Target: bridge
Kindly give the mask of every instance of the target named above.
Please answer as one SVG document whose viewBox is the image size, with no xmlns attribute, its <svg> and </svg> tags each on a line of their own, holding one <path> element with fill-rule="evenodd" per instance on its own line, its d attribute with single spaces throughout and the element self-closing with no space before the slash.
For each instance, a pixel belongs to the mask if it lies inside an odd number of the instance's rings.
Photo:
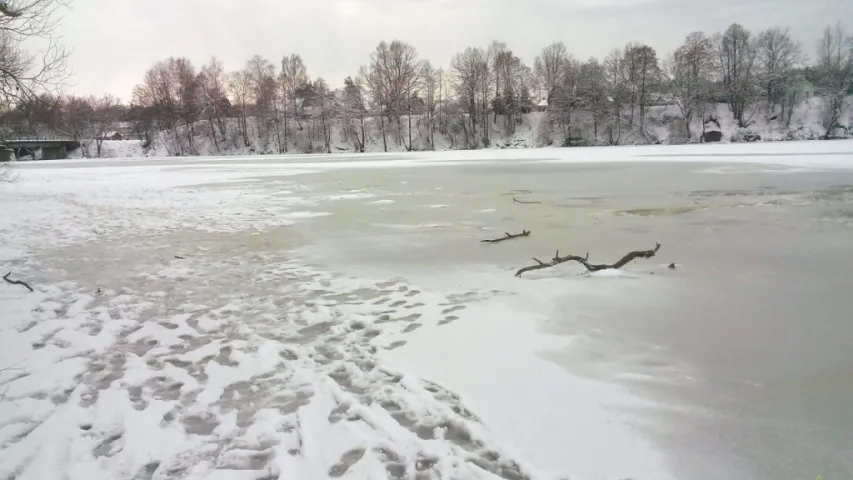
<svg viewBox="0 0 853 480">
<path fill-rule="evenodd" d="M 6 149 L 12 150 L 18 158 L 28 155 L 34 155 L 36 150 L 41 150 L 41 159 L 46 160 L 62 159 L 67 158 L 68 151 L 73 150 L 80 147 L 80 142 L 71 139 L 63 138 L 40 139 L 32 138 L 30 139 L 12 139 L 0 140 L 0 145 L 5 145 Z"/>
</svg>

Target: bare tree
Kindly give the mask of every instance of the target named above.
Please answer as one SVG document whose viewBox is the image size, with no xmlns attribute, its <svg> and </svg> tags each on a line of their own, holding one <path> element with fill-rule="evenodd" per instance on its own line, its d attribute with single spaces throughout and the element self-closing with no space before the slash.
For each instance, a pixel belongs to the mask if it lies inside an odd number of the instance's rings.
<svg viewBox="0 0 853 480">
<path fill-rule="evenodd" d="M 790 127 L 795 107 L 804 97 L 808 82 L 806 80 L 802 70 L 794 69 L 783 77 L 781 82 L 778 86 L 781 99 L 781 116 L 785 126 Z"/>
<path fill-rule="evenodd" d="M 376 49 L 371 55 L 370 65 L 373 75 L 378 82 L 383 92 L 384 106 L 390 116 L 395 121 L 397 135 L 396 139 L 398 144 L 404 144 L 402 132 L 401 117 L 403 112 L 410 112 L 411 98 L 417 90 L 421 71 L 415 48 L 408 44 L 395 39 L 390 44 L 384 41 L 379 43 Z M 410 144 L 406 147 L 411 149 L 411 127 L 409 133 Z"/>
<path fill-rule="evenodd" d="M 801 45 L 792 39 L 788 29 L 776 27 L 764 31 L 759 34 L 757 41 L 757 68 L 764 93 L 771 115 L 782 101 L 783 91 L 783 86 L 787 81 L 787 77 L 793 74 L 793 70 L 802 63 Z"/>
<path fill-rule="evenodd" d="M 535 76 L 532 69 L 517 57 L 512 67 L 511 80 L 512 89 L 515 99 L 512 106 L 512 110 L 516 116 L 520 118 L 521 114 L 529 112 L 532 103 L 531 90 L 536 83 Z"/>
<path fill-rule="evenodd" d="M 278 126 L 278 102 L 277 94 L 278 88 L 275 69 L 272 63 L 256 54 L 247 62 L 246 71 L 250 89 L 250 97 L 254 107 L 257 135 L 258 139 L 268 143 L 271 132 L 275 132 L 279 151 L 284 150 Z"/>
<path fill-rule="evenodd" d="M 469 117 L 471 132 L 467 130 L 468 124 L 462 123 L 468 147 L 476 144 L 476 131 L 477 119 L 480 118 L 485 131 L 487 124 L 485 106 L 482 102 L 482 98 L 488 95 L 488 81 L 483 79 L 489 77 L 489 67 L 488 56 L 484 49 L 480 48 L 469 47 L 464 51 L 456 55 L 451 62 L 451 72 L 453 76 L 454 86 L 461 103 L 465 105 Z M 483 140 L 487 139 L 484 132 Z"/>
<path fill-rule="evenodd" d="M 181 100 L 179 94 L 179 81 L 174 57 L 164 61 L 158 62 L 146 71 L 143 84 L 139 85 L 134 92 L 134 103 L 149 109 L 153 121 L 151 126 L 155 130 L 157 135 L 162 138 L 162 142 L 168 153 L 180 155 L 183 151 L 181 140 L 179 136 L 179 122 L 181 118 Z M 171 134 L 171 139 L 167 138 Z"/>
<path fill-rule="evenodd" d="M 92 118 L 95 116 L 93 104 L 87 98 L 71 96 L 67 98 L 65 113 L 63 116 L 62 129 L 68 133 L 72 139 L 78 142 L 81 146 L 81 152 L 85 158 L 90 156 L 91 128 Z"/>
<path fill-rule="evenodd" d="M 622 50 L 617 49 L 612 51 L 605 60 L 604 65 L 605 78 L 607 83 L 608 106 L 604 124 L 607 135 L 607 143 L 611 145 L 617 145 L 621 142 L 622 127 L 623 123 L 622 118 L 624 107 L 631 101 L 632 95 L 630 83 L 630 71 Z"/>
<path fill-rule="evenodd" d="M 640 121 L 640 128 L 644 135 L 645 119 L 645 113 L 650 101 L 650 94 L 659 83 L 660 75 L 660 69 L 655 50 L 647 45 L 637 43 L 626 46 L 625 57 L 628 64 L 632 95 L 631 102 L 631 121 L 633 121 L 634 107 L 639 107 Z"/>
<path fill-rule="evenodd" d="M 343 100 L 340 114 L 343 126 L 343 133 L 346 141 L 352 141 L 355 151 L 364 152 L 366 138 L 365 125 L 366 106 L 364 101 L 363 88 L 360 82 L 354 80 L 350 77 L 346 77 L 344 83 L 343 96 Z"/>
<path fill-rule="evenodd" d="M 561 42 L 556 42 L 544 48 L 540 54 L 534 61 L 534 71 L 541 87 L 546 95 L 550 98 L 553 91 L 562 80 L 569 56 L 565 45 Z M 540 91 L 540 96 L 544 93 Z"/>
<path fill-rule="evenodd" d="M 68 77 L 66 64 L 69 52 L 60 46 L 54 34 L 60 20 L 59 12 L 67 6 L 63 0 L 19 0 L 11 5 L 3 1 L 0 13 L 0 106 L 0 110 L 6 110 L 11 105 L 23 99 L 32 98 L 40 92 L 57 90 Z M 24 49 L 24 43 L 34 39 L 45 46 L 37 51 L 31 52 Z"/>
<path fill-rule="evenodd" d="M 201 108 L 201 99 L 198 78 L 195 68 L 188 58 L 170 58 L 168 62 L 172 77 L 176 83 L 177 105 L 178 115 L 183 124 L 188 147 L 191 153 L 196 153 L 194 142 L 195 134 L 195 124 L 198 119 Z M 179 137 L 179 151 L 183 151 Z"/>
<path fill-rule="evenodd" d="M 408 150 L 412 148 L 411 123 L 413 99 L 419 92 L 420 86 L 421 64 L 417 57 L 417 53 L 414 47 L 398 40 L 394 40 L 390 44 L 384 41 L 380 42 L 371 54 L 368 65 L 362 69 L 361 76 L 370 92 L 376 108 L 382 113 L 380 120 L 383 133 L 383 142 L 387 152 L 387 142 L 385 134 L 385 115 L 393 120 L 396 127 L 396 144 L 405 146 Z M 406 146 L 402 131 L 401 117 L 404 112 L 408 114 L 408 136 L 409 144 Z"/>
<path fill-rule="evenodd" d="M 717 68 L 726 101 L 739 127 L 747 127 L 750 122 L 745 113 L 753 104 L 758 92 L 757 72 L 756 63 L 757 51 L 756 44 L 749 31 L 735 22 L 722 34 L 717 34 L 714 38 Z"/>
<path fill-rule="evenodd" d="M 831 137 L 840 126 L 840 118 L 846 102 L 846 97 L 853 88 L 853 38 L 847 36 L 846 31 L 839 22 L 834 26 L 826 27 L 818 45 L 816 64 L 817 83 L 825 101 L 825 107 L 823 123 L 826 130 L 825 138 Z"/>
<path fill-rule="evenodd" d="M 230 74 L 228 80 L 228 89 L 231 95 L 231 103 L 237 108 L 238 118 L 238 128 L 244 147 L 250 147 L 248 127 L 248 120 L 249 108 L 251 97 L 251 82 L 249 74 L 245 71 L 237 71 Z"/>
<path fill-rule="evenodd" d="M 427 136 L 430 149 L 435 150 L 435 114 L 438 104 L 439 93 L 438 95 L 439 81 L 438 73 L 432 66 L 430 62 L 424 61 L 422 65 L 422 71 L 420 76 L 422 84 L 421 90 L 424 94 L 425 107 L 428 133 Z"/>
<path fill-rule="evenodd" d="M 328 85 L 324 79 L 318 78 L 312 84 L 313 94 L 311 100 L 312 114 L 312 122 L 319 120 L 322 129 L 321 131 L 324 144 L 324 149 L 326 153 L 331 153 L 331 140 L 332 122 L 336 115 L 336 109 L 334 93 L 329 89 Z"/>
<path fill-rule="evenodd" d="M 556 121 L 563 131 L 563 146 L 569 146 L 572 141 L 572 115 L 580 103 L 578 88 L 578 83 L 580 71 L 580 63 L 571 56 L 567 56 L 564 60 L 564 64 L 561 69 L 561 75 L 556 85 L 551 88 L 549 98 L 549 113 L 552 120 Z"/>
<path fill-rule="evenodd" d="M 96 156 L 101 158 L 103 142 L 108 139 L 108 135 L 116 129 L 121 117 L 121 106 L 119 101 L 111 95 L 106 95 L 99 98 L 91 97 L 88 101 L 91 106 L 88 122 L 88 127 L 89 138 L 83 140 L 94 140 L 96 147 Z"/>
<path fill-rule="evenodd" d="M 495 95 L 492 100 L 491 107 L 495 124 L 501 115 L 505 120 L 504 134 L 509 135 L 515 132 L 516 121 L 521 112 L 521 96 L 529 97 L 529 89 L 530 83 L 529 75 L 521 76 L 522 69 L 529 70 L 517 56 L 502 43 L 494 42 L 491 48 L 491 60 L 494 79 Z M 517 80 L 522 80 L 521 84 Z"/>
<path fill-rule="evenodd" d="M 292 54 L 282 59 L 280 78 L 282 89 L 284 104 L 284 110 L 283 115 L 285 119 L 285 137 L 287 137 L 286 129 L 288 112 L 287 111 L 288 100 L 291 106 L 291 113 L 297 121 L 297 125 L 299 130 L 303 129 L 300 117 L 299 102 L 296 93 L 299 89 L 309 82 L 309 78 L 307 73 L 307 69 L 300 55 L 296 54 Z"/>
<path fill-rule="evenodd" d="M 704 106 L 709 102 L 711 77 L 713 67 L 712 46 L 711 40 L 701 32 L 693 32 L 687 36 L 684 42 L 672 55 L 667 66 L 672 95 L 684 119 L 688 139 L 691 139 L 691 125 L 694 115 L 698 113 L 704 117 Z"/>
<path fill-rule="evenodd" d="M 381 73 L 381 66 L 377 64 L 376 60 L 372 55 L 370 63 L 366 66 L 360 67 L 358 83 L 366 93 L 369 100 L 370 110 L 375 123 L 378 118 L 380 132 L 383 143 L 383 151 L 387 152 L 388 148 L 386 128 L 386 119 L 387 89 Z"/>
<path fill-rule="evenodd" d="M 65 97 L 48 93 L 43 93 L 36 96 L 22 99 L 13 107 L 4 112 L 0 112 L 0 123 L 5 134 L 12 134 L 19 137 L 26 136 L 34 137 L 59 135 L 62 112 L 65 107 Z"/>
<path fill-rule="evenodd" d="M 218 152 L 220 150 L 218 136 L 224 138 L 226 131 L 225 120 L 230 104 L 227 97 L 225 76 L 223 66 L 218 59 L 212 58 L 209 63 L 203 66 L 199 74 L 198 83 L 200 90 L 200 114 L 207 119 L 211 137 Z M 219 134 L 217 136 L 217 126 Z"/>
<path fill-rule="evenodd" d="M 595 58 L 590 58 L 587 62 L 581 65 L 578 77 L 577 95 L 581 106 L 589 112 L 592 120 L 594 142 L 598 142 L 599 127 L 603 122 L 607 115 L 608 105 L 607 81 L 604 66 L 598 62 Z"/>
</svg>

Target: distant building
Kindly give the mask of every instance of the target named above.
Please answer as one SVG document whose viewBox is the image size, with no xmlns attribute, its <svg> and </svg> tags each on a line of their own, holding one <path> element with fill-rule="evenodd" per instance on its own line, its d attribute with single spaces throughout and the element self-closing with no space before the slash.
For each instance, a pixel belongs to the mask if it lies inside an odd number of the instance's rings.
<svg viewBox="0 0 853 480">
<path fill-rule="evenodd" d="M 123 139 L 123 135 L 119 132 L 115 131 L 111 131 L 104 134 L 102 138 L 104 140 L 121 140 Z"/>
<path fill-rule="evenodd" d="M 712 115 L 708 118 L 704 120 L 704 130 L 702 136 L 702 142 L 709 143 L 720 142 L 723 135 L 721 125 L 716 117 Z"/>
<path fill-rule="evenodd" d="M 548 102 L 547 98 L 543 98 L 538 102 L 537 106 L 537 110 L 541 112 L 543 112 L 547 110 L 549 105 Z"/>
</svg>

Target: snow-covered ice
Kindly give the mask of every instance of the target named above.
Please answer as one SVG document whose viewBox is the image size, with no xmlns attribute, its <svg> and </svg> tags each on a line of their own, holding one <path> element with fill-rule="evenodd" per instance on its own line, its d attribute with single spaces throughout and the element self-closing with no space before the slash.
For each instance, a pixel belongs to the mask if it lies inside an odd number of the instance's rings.
<svg viewBox="0 0 853 480">
<path fill-rule="evenodd" d="M 594 256 L 614 256 L 659 240 L 642 220 L 659 215 L 689 215 L 697 207 L 733 210 L 739 205 L 770 208 L 815 200 L 796 193 L 776 192 L 771 198 L 690 196 L 683 205 L 644 205 L 612 212 L 597 195 L 617 194 L 620 186 L 574 186 L 553 197 L 532 188 L 558 168 L 594 169 L 610 162 L 685 162 L 708 183 L 738 176 L 853 168 L 851 141 L 783 144 L 472 152 L 303 158 L 80 160 L 26 164 L 15 183 L 0 185 L 0 263 L 36 291 L 0 283 L 0 478 L 147 479 L 372 478 L 658 480 L 676 478 L 671 459 L 650 434 L 660 428 L 648 411 L 691 409 L 630 388 L 632 383 L 691 382 L 702 374 L 674 361 L 652 373 L 613 364 L 588 375 L 572 374 L 567 358 L 611 334 L 602 330 L 555 332 L 595 311 L 578 306 L 619 301 L 649 308 L 666 301 L 665 293 L 679 287 L 666 267 L 671 257 L 646 260 L 623 271 L 581 275 L 573 268 L 544 270 L 519 281 L 511 272 L 555 247 L 589 249 Z M 487 193 L 471 180 L 471 171 L 532 167 L 508 176 L 522 186 Z M 626 239 L 580 240 L 607 218 L 624 219 Z M 531 238 L 483 248 L 477 240 L 524 227 L 533 229 Z M 359 170 L 404 168 L 418 173 L 382 182 L 377 171 L 358 176 Z M 546 198 L 548 209 L 512 203 L 512 197 Z M 657 345 L 640 362 L 658 361 L 667 349 Z M 573 217 L 573 210 L 595 206 L 595 214 Z M 679 269 L 691 269 L 688 259 L 679 257 Z"/>
</svg>

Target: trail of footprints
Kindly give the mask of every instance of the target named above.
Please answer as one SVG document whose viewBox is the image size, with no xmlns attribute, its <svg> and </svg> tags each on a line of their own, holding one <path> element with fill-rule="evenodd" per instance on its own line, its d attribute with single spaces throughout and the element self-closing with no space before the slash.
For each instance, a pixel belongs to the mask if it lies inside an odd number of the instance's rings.
<svg viewBox="0 0 853 480">
<path fill-rule="evenodd" d="M 186 300 L 186 315 L 172 315 L 154 326 L 150 320 L 125 329 L 106 354 L 90 357 L 89 369 L 75 379 L 80 386 L 50 393 L 51 402 L 58 406 L 74 398 L 81 408 L 93 408 L 102 392 L 117 386 L 123 388 L 133 409 L 144 411 L 153 400 L 174 402 L 174 407 L 162 416 L 160 427 L 179 425 L 188 434 L 207 438 L 214 448 L 203 453 L 184 452 L 148 463 L 134 475 L 133 480 L 178 479 L 201 460 L 208 459 L 214 468 L 270 472 L 269 479 L 278 478 L 273 468 L 278 446 L 292 456 L 302 455 L 304 447 L 300 409 L 310 404 L 318 393 L 310 380 L 297 372 L 312 371 L 334 383 L 336 406 L 328 412 L 327 422 L 372 422 L 364 409 L 376 404 L 399 425 L 411 433 L 411 443 L 442 441 L 462 460 L 507 480 L 529 480 L 518 464 L 488 447 L 469 426 L 479 422 L 456 395 L 431 382 L 410 379 L 379 366 L 375 357 L 378 348 L 393 349 L 406 345 L 399 337 L 423 327 L 428 320 L 439 326 L 456 321 L 466 304 L 481 297 L 475 292 L 449 296 L 441 306 L 439 319 L 427 319 L 418 310 L 428 306 L 416 300 L 421 292 L 393 281 L 377 284 L 376 288 L 342 293 L 326 288 L 297 291 L 283 304 L 275 302 L 286 314 L 255 315 L 250 324 L 246 311 L 263 312 L 268 298 L 250 300 L 242 309 L 201 307 Z M 448 461 L 425 449 L 413 457 L 404 455 L 389 445 L 367 445 L 347 451 L 328 470 L 329 478 L 341 477 L 366 457 L 384 464 L 388 479 L 442 479 Z M 241 365 L 234 354 L 251 355 L 265 338 L 281 342 L 278 365 L 273 371 L 227 385 L 217 399 L 206 406 L 198 401 L 209 380 L 206 368 L 213 363 L 227 368 Z M 92 456 L 111 458 L 124 449 L 124 431 L 99 432 L 90 424 L 80 424 L 80 436 L 93 440 Z M 301 318 L 300 310 L 337 310 L 342 307 L 361 306 L 363 314 L 347 318 L 342 314 L 330 320 L 312 322 Z M 89 335 L 97 335 L 111 316 L 102 314 L 111 308 L 108 298 L 90 304 Z M 141 358 L 154 375 L 138 385 L 125 384 L 124 376 L 131 358 Z M 258 422 L 275 426 L 276 438 L 250 438 L 249 430 Z M 223 415 L 236 414 L 236 431 L 227 435 L 214 435 Z M 48 344 L 66 348 L 54 339 L 61 329 L 47 333 L 31 346 L 37 351 Z M 5 448 L 25 439 L 38 425 L 34 423 L 1 446 Z M 67 299 L 55 298 L 54 303 L 67 305 Z M 35 321 L 19 331 L 35 328 Z M 270 277 L 280 276 L 280 272 L 268 272 Z M 197 359 L 200 351 L 210 352 Z M 392 341 L 378 339 L 390 336 Z"/>
</svg>

